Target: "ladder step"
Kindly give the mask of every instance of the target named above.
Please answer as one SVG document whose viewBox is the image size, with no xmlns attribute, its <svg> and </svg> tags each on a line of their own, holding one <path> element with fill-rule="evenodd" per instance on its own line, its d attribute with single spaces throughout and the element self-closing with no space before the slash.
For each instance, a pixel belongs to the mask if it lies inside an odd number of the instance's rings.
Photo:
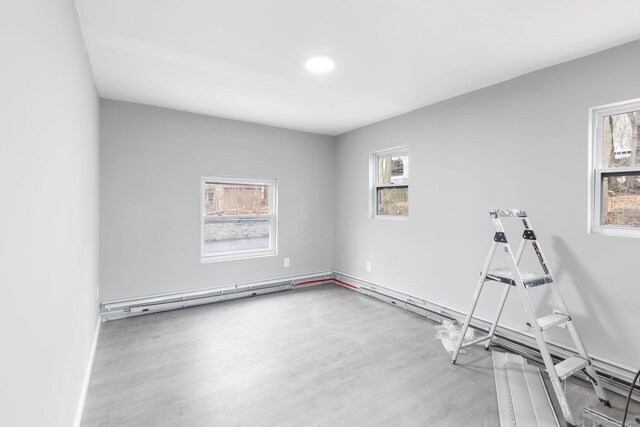
<svg viewBox="0 0 640 427">
<path fill-rule="evenodd" d="M 541 318 L 537 319 L 538 325 L 542 331 L 546 330 L 553 327 L 570 321 L 571 319 L 570 317 L 564 314 L 558 313 L 553 313 L 555 314 L 548 315 Z"/>
<path fill-rule="evenodd" d="M 540 274 L 520 271 L 520 277 L 522 278 L 524 286 L 527 288 L 548 284 L 553 282 L 552 276 L 548 274 Z M 497 268 L 489 271 L 486 276 L 486 279 L 497 281 L 515 286 L 516 283 L 513 277 L 513 272 L 508 268 Z"/>
<path fill-rule="evenodd" d="M 527 213 L 523 210 L 517 209 L 495 209 L 490 212 L 490 216 L 494 218 L 513 217 L 527 217 Z"/>
<path fill-rule="evenodd" d="M 556 373 L 561 380 L 564 380 L 575 373 L 579 371 L 590 364 L 589 361 L 577 356 L 572 356 L 555 365 Z"/>
</svg>

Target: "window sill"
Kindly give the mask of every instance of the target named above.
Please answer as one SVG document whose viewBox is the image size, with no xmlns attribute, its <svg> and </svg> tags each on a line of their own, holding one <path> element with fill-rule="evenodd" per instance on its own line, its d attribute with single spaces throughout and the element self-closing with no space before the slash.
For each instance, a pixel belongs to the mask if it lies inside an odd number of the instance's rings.
<svg viewBox="0 0 640 427">
<path fill-rule="evenodd" d="M 640 229 L 633 229 L 621 227 L 604 227 L 600 226 L 598 227 L 594 227 L 588 234 L 619 237 L 623 237 L 640 238 Z"/>
<path fill-rule="evenodd" d="M 372 219 L 376 220 L 380 220 L 399 221 L 408 221 L 410 217 L 406 216 L 392 216 L 380 215 L 376 215 L 372 217 Z"/>
<path fill-rule="evenodd" d="M 201 256 L 200 263 L 210 263 L 226 261 L 239 260 L 268 257 L 277 255 L 277 250 L 269 250 L 267 251 L 263 251 L 255 252 L 257 251 L 238 253 L 232 253 L 219 255 L 215 255 Z"/>
</svg>

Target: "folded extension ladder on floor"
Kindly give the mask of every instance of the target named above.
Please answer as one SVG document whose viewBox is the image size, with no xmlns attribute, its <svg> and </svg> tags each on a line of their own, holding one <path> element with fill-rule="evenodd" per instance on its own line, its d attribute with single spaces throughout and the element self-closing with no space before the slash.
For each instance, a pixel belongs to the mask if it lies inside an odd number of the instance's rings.
<svg viewBox="0 0 640 427">
<path fill-rule="evenodd" d="M 500 424 L 501 427 L 529 427 L 533 426 L 560 427 L 539 369 L 534 366 L 527 364 L 526 359 L 516 354 L 493 351 L 492 355 L 497 392 Z"/>
<path fill-rule="evenodd" d="M 568 426 L 575 426 L 575 422 L 567 402 L 562 383 L 566 378 L 584 369 L 591 382 L 600 401 L 609 407 L 609 403 L 587 352 L 575 329 L 569 312 L 556 284 L 526 213 L 522 210 L 510 209 L 496 209 L 490 213 L 496 232 L 469 310 L 452 356 L 452 363 L 455 363 L 461 348 L 485 341 L 484 347 L 488 350 L 511 286 L 517 287 L 537 343 L 566 422 Z M 494 281 L 505 285 L 488 335 L 463 344 L 463 340 L 472 318 L 485 281 Z M 558 364 L 554 364 L 542 332 L 560 324 L 565 324 L 580 355 L 566 359 Z M 544 285 L 550 286 L 556 305 L 562 312 L 537 318 L 528 295 L 528 289 Z M 513 218 L 521 220 L 524 226 L 522 239 L 516 253 L 514 254 L 506 237 L 502 222 L 502 218 Z M 527 242 L 530 242 L 543 271 L 539 274 L 520 271 L 518 267 Z M 509 267 L 490 270 L 492 259 L 498 247 L 503 248 Z"/>
</svg>

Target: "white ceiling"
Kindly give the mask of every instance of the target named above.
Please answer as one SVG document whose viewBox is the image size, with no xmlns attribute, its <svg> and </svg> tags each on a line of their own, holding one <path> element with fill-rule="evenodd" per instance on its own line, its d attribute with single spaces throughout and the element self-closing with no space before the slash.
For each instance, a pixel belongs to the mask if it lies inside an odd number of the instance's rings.
<svg viewBox="0 0 640 427">
<path fill-rule="evenodd" d="M 104 97 L 289 128 L 334 135 L 517 76 L 640 38 L 640 0 L 547 0 L 529 1 L 503 0 L 203 0 L 75 0 L 100 95 Z M 327 54 L 335 58 L 336 68 L 328 75 L 312 75 L 304 69 L 304 61 L 313 54 Z"/>
</svg>

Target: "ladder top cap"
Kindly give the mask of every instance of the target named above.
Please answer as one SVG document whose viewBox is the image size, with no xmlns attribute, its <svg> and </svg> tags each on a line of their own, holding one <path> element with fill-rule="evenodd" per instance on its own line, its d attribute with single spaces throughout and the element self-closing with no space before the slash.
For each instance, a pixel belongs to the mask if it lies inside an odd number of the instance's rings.
<svg viewBox="0 0 640 427">
<path fill-rule="evenodd" d="M 527 213 L 523 210 L 517 209 L 495 209 L 489 213 L 492 218 L 513 217 L 527 217 Z"/>
</svg>

